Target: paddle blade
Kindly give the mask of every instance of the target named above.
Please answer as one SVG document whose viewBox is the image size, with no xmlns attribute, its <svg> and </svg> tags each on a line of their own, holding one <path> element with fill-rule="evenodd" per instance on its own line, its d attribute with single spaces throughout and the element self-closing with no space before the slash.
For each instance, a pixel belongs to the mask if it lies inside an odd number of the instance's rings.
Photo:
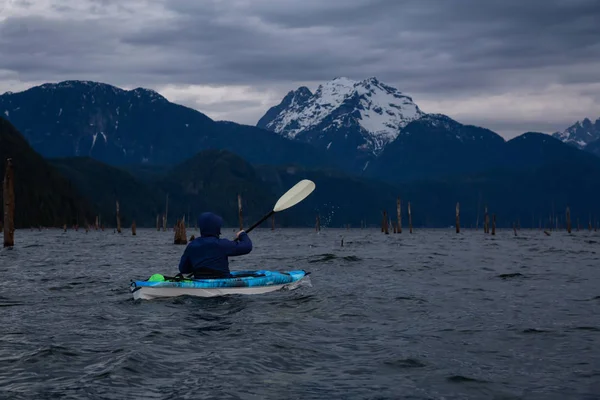
<svg viewBox="0 0 600 400">
<path fill-rule="evenodd" d="M 282 211 L 291 207 L 303 200 L 309 195 L 310 195 L 315 188 L 314 182 L 305 179 L 299 182 L 286 192 L 277 202 L 274 207 L 273 211 L 276 212 Z"/>
</svg>

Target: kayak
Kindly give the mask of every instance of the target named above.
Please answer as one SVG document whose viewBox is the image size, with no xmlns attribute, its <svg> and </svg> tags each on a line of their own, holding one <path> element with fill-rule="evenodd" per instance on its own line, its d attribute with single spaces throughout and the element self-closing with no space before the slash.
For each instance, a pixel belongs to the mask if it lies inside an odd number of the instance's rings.
<svg viewBox="0 0 600 400">
<path fill-rule="evenodd" d="M 145 281 L 136 280 L 131 282 L 130 287 L 134 300 L 141 299 L 170 298 L 184 295 L 202 297 L 211 297 L 235 294 L 260 294 L 285 289 L 295 289 L 309 273 L 303 270 L 295 270 L 284 272 L 265 270 L 257 270 L 255 271 L 232 271 L 230 278 L 199 279 L 178 277 L 165 277 L 160 274 L 155 274 Z"/>
</svg>

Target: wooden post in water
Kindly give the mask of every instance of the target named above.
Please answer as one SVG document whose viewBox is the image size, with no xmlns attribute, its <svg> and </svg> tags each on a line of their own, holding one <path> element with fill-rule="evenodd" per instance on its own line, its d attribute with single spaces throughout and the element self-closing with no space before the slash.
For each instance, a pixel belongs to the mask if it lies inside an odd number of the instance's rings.
<svg viewBox="0 0 600 400">
<path fill-rule="evenodd" d="M 14 247 L 14 220 L 15 206 L 14 183 L 14 172 L 11 158 L 7 158 L 5 165 L 5 173 L 3 183 L 3 206 L 4 224 L 3 228 L 4 238 L 4 243 L 3 247 Z"/>
<path fill-rule="evenodd" d="M 479 218 L 480 205 L 481 201 L 481 198 L 482 196 L 480 191 L 479 194 L 477 206 L 477 214 L 476 219 L 475 230 L 478 230 Z"/>
<path fill-rule="evenodd" d="M 459 202 L 457 202 L 456 205 L 456 233 L 460 233 L 460 215 Z"/>
<path fill-rule="evenodd" d="M 121 227 L 120 216 L 120 212 L 119 203 L 117 199 L 116 204 L 116 213 L 117 231 L 119 233 L 121 233 Z"/>
<path fill-rule="evenodd" d="M 580 224 L 579 217 L 577 219 L 577 226 L 576 231 L 579 232 L 580 228 Z"/>
<path fill-rule="evenodd" d="M 399 196 L 397 199 L 397 233 L 402 233 L 402 219 L 401 204 L 401 200 Z"/>
<path fill-rule="evenodd" d="M 384 232 L 386 235 L 389 234 L 389 229 L 387 212 L 385 209 L 383 212 L 383 224 Z"/>
<path fill-rule="evenodd" d="M 242 199 L 240 194 L 238 194 L 238 210 L 239 224 L 240 230 L 243 230 L 243 222 L 242 203 Z"/>
<path fill-rule="evenodd" d="M 485 205 L 484 210 L 484 233 L 487 234 L 489 233 L 489 216 L 488 212 L 487 205 Z"/>
<path fill-rule="evenodd" d="M 275 229 L 275 214 L 273 214 L 271 220 L 272 224 L 271 229 L 273 232 Z"/>
<path fill-rule="evenodd" d="M 169 196 L 170 195 L 166 194 L 166 205 L 164 217 L 163 222 L 163 231 L 166 231 L 168 218 L 168 200 Z"/>
<path fill-rule="evenodd" d="M 159 214 L 157 214 L 156 219 L 156 227 L 157 231 L 160 231 L 159 218 Z"/>
<path fill-rule="evenodd" d="M 495 212 L 492 217 L 492 233 L 490 234 L 495 235 L 496 227 L 496 217 Z"/>
<path fill-rule="evenodd" d="M 566 212 L 566 228 L 568 233 L 570 234 L 571 232 L 571 220 L 570 209 L 567 205 Z"/>
<path fill-rule="evenodd" d="M 135 236 L 136 236 L 136 224 L 135 220 L 133 220 L 131 228 L 132 230 L 132 235 Z"/>
<path fill-rule="evenodd" d="M 409 228 L 409 233 L 413 234 L 412 220 L 411 205 L 409 201 L 408 203 L 408 210 Z"/>
<path fill-rule="evenodd" d="M 176 223 L 174 229 L 174 244 L 176 245 L 181 244 L 181 231 L 180 220 L 178 219 L 177 218 Z"/>
<path fill-rule="evenodd" d="M 94 229 L 97 231 L 99 228 L 99 216 L 96 216 L 95 220 L 95 224 Z"/>
<path fill-rule="evenodd" d="M 517 236 L 517 227 L 515 223 L 513 221 L 513 226 L 514 236 Z"/>
<path fill-rule="evenodd" d="M 317 214 L 316 219 L 316 223 L 315 227 L 317 233 L 318 232 L 320 231 L 320 216 L 321 215 Z"/>
<path fill-rule="evenodd" d="M 185 216 L 182 220 L 178 219 L 176 224 L 175 227 L 175 233 L 174 244 L 178 245 L 187 244 L 187 238 L 185 224 Z"/>
</svg>

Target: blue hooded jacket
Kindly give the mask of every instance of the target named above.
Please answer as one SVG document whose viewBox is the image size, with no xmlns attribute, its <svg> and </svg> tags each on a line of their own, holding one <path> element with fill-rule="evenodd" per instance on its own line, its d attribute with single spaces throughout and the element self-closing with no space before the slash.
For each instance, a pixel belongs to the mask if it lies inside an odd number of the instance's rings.
<svg viewBox="0 0 600 400">
<path fill-rule="evenodd" d="M 209 275 L 228 277 L 230 274 L 228 256 L 237 256 L 250 253 L 252 249 L 252 242 L 246 233 L 242 232 L 239 236 L 239 241 L 233 241 L 219 238 L 223 222 L 222 218 L 213 213 L 208 212 L 201 214 L 198 218 L 198 224 L 200 231 L 200 236 L 188 244 L 181 258 L 179 266 L 179 271 L 184 274 L 194 273 L 196 276 Z"/>
</svg>

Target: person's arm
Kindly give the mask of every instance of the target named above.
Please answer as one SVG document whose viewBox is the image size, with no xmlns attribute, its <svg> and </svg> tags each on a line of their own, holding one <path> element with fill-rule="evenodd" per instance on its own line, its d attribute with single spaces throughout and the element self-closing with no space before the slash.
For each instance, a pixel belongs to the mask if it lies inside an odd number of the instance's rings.
<svg viewBox="0 0 600 400">
<path fill-rule="evenodd" d="M 225 239 L 220 239 L 223 245 L 227 256 L 237 256 L 247 254 L 251 252 L 252 248 L 252 243 L 249 237 L 246 232 L 240 231 L 238 234 L 238 240 L 232 241 Z"/>
<path fill-rule="evenodd" d="M 193 272 L 193 266 L 189 257 L 187 253 L 187 248 L 186 248 L 180 260 L 179 267 L 179 271 L 183 274 L 188 274 Z"/>
</svg>

